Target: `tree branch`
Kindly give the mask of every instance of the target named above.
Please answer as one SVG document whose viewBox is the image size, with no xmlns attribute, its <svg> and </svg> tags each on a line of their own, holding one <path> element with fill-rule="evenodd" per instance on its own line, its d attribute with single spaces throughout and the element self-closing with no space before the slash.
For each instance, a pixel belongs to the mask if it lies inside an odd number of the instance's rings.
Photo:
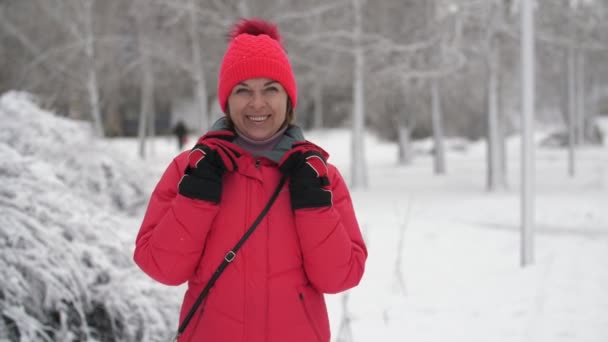
<svg viewBox="0 0 608 342">
<path fill-rule="evenodd" d="M 286 22 L 290 22 L 294 20 L 300 20 L 307 19 L 311 17 L 317 16 L 341 6 L 349 5 L 349 1 L 342 0 L 331 3 L 325 3 L 324 5 L 318 6 L 306 11 L 300 10 L 296 10 L 288 12 L 282 12 L 272 17 L 271 20 L 276 23 L 279 24 Z"/>
</svg>

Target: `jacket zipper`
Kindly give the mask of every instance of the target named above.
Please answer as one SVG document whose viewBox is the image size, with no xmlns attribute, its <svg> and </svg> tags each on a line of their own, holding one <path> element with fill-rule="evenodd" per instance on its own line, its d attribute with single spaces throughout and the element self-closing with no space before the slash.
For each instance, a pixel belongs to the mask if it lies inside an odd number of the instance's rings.
<svg viewBox="0 0 608 342">
<path fill-rule="evenodd" d="M 308 320 L 319 342 L 323 342 L 320 333 L 317 328 L 308 310 L 304 301 L 304 297 L 301 291 L 299 294 L 299 298 L 302 304 L 303 309 Z"/>
<path fill-rule="evenodd" d="M 260 163 L 260 159 L 256 159 L 255 162 L 255 167 L 256 169 L 259 168 Z"/>
</svg>

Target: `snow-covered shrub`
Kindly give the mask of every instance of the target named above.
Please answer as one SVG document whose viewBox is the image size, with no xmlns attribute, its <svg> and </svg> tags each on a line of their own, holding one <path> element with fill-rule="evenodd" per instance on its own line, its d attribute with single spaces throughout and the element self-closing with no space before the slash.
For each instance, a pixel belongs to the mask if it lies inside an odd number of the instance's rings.
<svg viewBox="0 0 608 342">
<path fill-rule="evenodd" d="M 122 153 L 111 146 L 93 138 L 91 126 L 87 123 L 57 117 L 39 108 L 31 96 L 24 93 L 11 92 L 2 97 L 2 123 L 0 129 L 0 141 L 13 149 L 24 157 L 31 157 L 37 164 L 51 166 L 52 170 L 40 170 L 41 176 L 53 178 L 72 189 L 75 194 L 101 206 L 111 205 L 118 209 L 124 210 L 141 203 L 142 192 L 135 176 L 130 173 L 130 167 L 125 162 L 127 157 L 119 158 Z"/>
<path fill-rule="evenodd" d="M 102 140 L 94 138 L 87 124 L 57 117 L 40 109 L 28 94 L 11 92 L 0 97 L 0 340 L 19 341 L 159 341 L 165 339 L 174 329 L 179 299 L 178 290 L 159 286 L 145 276 L 132 262 L 133 244 L 140 220 L 129 213 L 145 202 L 142 185 L 146 169 L 136 161 L 129 161 Z"/>
</svg>

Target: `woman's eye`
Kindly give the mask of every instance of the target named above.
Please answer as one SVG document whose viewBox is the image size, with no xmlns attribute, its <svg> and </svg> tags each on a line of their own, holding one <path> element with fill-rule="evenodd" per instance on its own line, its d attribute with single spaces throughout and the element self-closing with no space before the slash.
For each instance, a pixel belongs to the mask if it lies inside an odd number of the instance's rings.
<svg viewBox="0 0 608 342">
<path fill-rule="evenodd" d="M 266 88 L 265 91 L 268 92 L 276 92 L 279 90 L 275 87 L 268 87 L 270 88 Z"/>
<path fill-rule="evenodd" d="M 241 88 L 237 89 L 235 93 L 238 94 L 244 94 L 249 93 L 249 90 L 244 88 Z"/>
</svg>

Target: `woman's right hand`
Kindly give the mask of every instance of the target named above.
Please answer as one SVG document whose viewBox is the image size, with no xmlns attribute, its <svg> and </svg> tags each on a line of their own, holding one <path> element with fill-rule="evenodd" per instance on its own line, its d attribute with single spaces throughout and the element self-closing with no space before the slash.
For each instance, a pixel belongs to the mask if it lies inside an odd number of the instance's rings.
<svg viewBox="0 0 608 342">
<path fill-rule="evenodd" d="M 227 171 L 234 171 L 236 168 L 236 159 L 240 156 L 239 152 L 227 146 L 226 142 L 232 140 L 234 133 L 227 131 L 209 133 L 199 139 L 197 143 L 190 152 L 188 158 L 188 165 L 178 187 L 180 194 L 186 197 L 208 201 L 215 203 L 219 203 L 221 199 L 222 185 L 222 176 Z"/>
</svg>

